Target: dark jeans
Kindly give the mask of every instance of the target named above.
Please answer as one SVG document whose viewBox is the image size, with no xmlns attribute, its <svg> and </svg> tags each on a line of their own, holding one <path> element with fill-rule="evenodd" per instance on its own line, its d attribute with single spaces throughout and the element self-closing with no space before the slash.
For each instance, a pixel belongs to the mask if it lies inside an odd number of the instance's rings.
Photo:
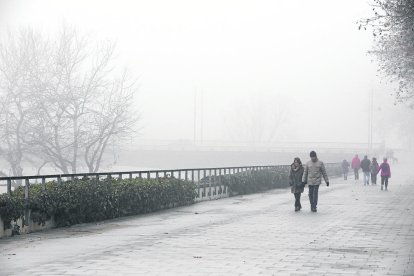
<svg viewBox="0 0 414 276">
<path fill-rule="evenodd" d="M 376 184 L 377 178 L 377 174 L 375 173 L 371 173 L 371 182 L 372 184 Z"/>
<path fill-rule="evenodd" d="M 385 183 L 385 189 L 387 189 L 388 183 L 388 181 L 389 177 L 385 176 L 381 176 L 381 190 L 382 188 L 382 187 Z"/>
<path fill-rule="evenodd" d="M 300 201 L 301 195 L 301 193 L 294 193 L 295 199 L 295 207 L 302 208 Z"/>
<path fill-rule="evenodd" d="M 354 174 L 355 180 L 359 180 L 359 169 L 354 169 Z"/>
<path fill-rule="evenodd" d="M 316 209 L 318 200 L 318 193 L 319 185 L 309 185 L 309 196 L 310 204 L 312 209 Z"/>
<path fill-rule="evenodd" d="M 348 170 L 344 171 L 343 172 L 344 180 L 347 180 L 348 172 Z"/>
</svg>

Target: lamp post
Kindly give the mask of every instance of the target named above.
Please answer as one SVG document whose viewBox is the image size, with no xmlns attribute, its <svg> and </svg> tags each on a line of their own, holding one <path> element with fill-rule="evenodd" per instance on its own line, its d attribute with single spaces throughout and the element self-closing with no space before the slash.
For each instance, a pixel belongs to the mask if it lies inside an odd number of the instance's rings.
<svg viewBox="0 0 414 276">
<path fill-rule="evenodd" d="M 371 154 L 373 153 L 373 89 L 371 89 L 369 96 L 369 111 L 368 130 L 368 153 Z"/>
<path fill-rule="evenodd" d="M 194 92 L 194 115 L 193 130 L 193 134 L 194 146 L 196 143 L 197 136 L 196 138 L 197 130 L 197 89 L 195 89 Z"/>
</svg>

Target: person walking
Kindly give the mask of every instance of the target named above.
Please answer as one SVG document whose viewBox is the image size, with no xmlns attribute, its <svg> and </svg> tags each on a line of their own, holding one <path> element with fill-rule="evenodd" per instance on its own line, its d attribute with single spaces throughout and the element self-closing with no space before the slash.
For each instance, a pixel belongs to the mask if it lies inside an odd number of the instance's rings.
<svg viewBox="0 0 414 276">
<path fill-rule="evenodd" d="M 372 158 L 371 167 L 371 181 L 372 185 L 376 185 L 377 183 L 377 174 L 379 169 L 379 165 L 376 158 L 374 157 Z"/>
<path fill-rule="evenodd" d="M 357 154 L 356 154 L 352 160 L 351 163 L 351 167 L 354 171 L 354 178 L 355 180 L 359 180 L 359 174 L 360 164 L 361 162 Z"/>
<path fill-rule="evenodd" d="M 295 156 L 294 161 L 291 165 L 289 173 L 289 183 L 291 187 L 291 191 L 294 195 L 295 199 L 295 212 L 300 211 L 302 207 L 300 202 L 301 194 L 303 193 L 304 189 L 304 184 L 302 183 L 302 179 L 304 171 L 300 158 L 296 157 Z"/>
<path fill-rule="evenodd" d="M 371 162 L 368 158 L 366 154 L 361 162 L 360 166 L 362 170 L 363 174 L 364 182 L 364 186 L 370 185 L 369 184 L 370 177 L 371 171 Z"/>
<path fill-rule="evenodd" d="M 350 165 L 349 165 L 348 161 L 344 159 L 342 162 L 342 165 L 341 163 L 344 179 L 345 180 L 347 180 L 347 178 L 349 170 Z"/>
<path fill-rule="evenodd" d="M 378 169 L 377 174 L 380 170 L 381 172 L 381 190 L 383 190 L 383 187 L 385 183 L 385 189 L 387 192 L 388 181 L 390 177 L 391 179 L 391 171 L 390 166 L 387 161 L 387 158 L 385 158 L 384 157 L 383 162 L 379 167 L 379 171 Z"/>
<path fill-rule="evenodd" d="M 329 186 L 329 180 L 326 171 L 324 163 L 322 161 L 318 160 L 317 155 L 315 151 L 311 151 L 310 156 L 311 160 L 307 162 L 305 167 L 303 176 L 302 181 L 304 185 L 308 184 L 309 190 L 309 198 L 312 212 L 317 212 L 318 194 L 319 186 L 322 181 L 322 177 L 323 177 L 327 186 Z"/>
</svg>

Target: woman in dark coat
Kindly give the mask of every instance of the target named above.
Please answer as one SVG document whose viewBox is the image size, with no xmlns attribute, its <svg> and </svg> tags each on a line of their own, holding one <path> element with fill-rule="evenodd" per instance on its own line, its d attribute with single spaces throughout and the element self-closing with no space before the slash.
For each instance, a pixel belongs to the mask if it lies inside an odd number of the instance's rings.
<svg viewBox="0 0 414 276">
<path fill-rule="evenodd" d="M 289 173 L 289 183 L 291 187 L 291 192 L 294 194 L 295 198 L 295 211 L 299 211 L 301 208 L 300 197 L 304 190 L 304 186 L 302 183 L 302 178 L 304 171 L 300 158 L 296 157 L 294 160 L 293 164 L 291 166 Z"/>
</svg>

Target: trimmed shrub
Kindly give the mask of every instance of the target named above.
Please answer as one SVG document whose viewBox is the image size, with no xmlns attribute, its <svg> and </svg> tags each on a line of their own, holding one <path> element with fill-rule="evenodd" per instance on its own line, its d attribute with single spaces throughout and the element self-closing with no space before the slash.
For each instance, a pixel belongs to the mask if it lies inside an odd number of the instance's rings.
<svg viewBox="0 0 414 276">
<path fill-rule="evenodd" d="M 7 229 L 11 228 L 11 222 L 16 220 L 23 216 L 25 208 L 24 207 L 24 202 L 23 198 L 20 198 L 16 196 L 5 194 L 0 194 L 0 215 L 4 223 L 4 228 Z"/>
<path fill-rule="evenodd" d="M 31 210 L 31 219 L 39 224 L 43 224 L 53 216 L 57 226 L 69 226 L 74 224 L 92 222 L 124 216 L 150 212 L 172 207 L 193 204 L 195 196 L 195 187 L 192 183 L 173 178 L 146 179 L 137 178 L 130 180 L 123 180 L 119 181 L 114 179 L 107 180 L 83 179 L 63 182 L 59 185 L 56 181 L 46 183 L 44 187 L 40 185 L 31 185 L 29 191 L 30 195 L 27 208 Z M 19 187 L 10 195 L 4 194 L 0 196 L 0 215 L 5 222 L 5 227 L 9 228 L 11 222 L 23 216 L 25 208 L 24 201 L 24 187 Z"/>
<path fill-rule="evenodd" d="M 275 169 L 268 169 L 260 171 L 256 171 L 242 172 L 230 175 L 221 176 L 220 179 L 221 182 L 229 187 L 229 192 L 230 196 L 238 195 L 255 193 L 277 188 L 283 188 L 289 186 L 288 177 L 288 166 L 281 166 Z"/>
<path fill-rule="evenodd" d="M 169 177 L 154 179 L 144 179 L 140 178 L 119 180 L 115 179 L 98 180 L 85 178 L 72 181 L 65 181 L 59 184 L 55 181 L 48 182 L 44 185 L 32 184 L 29 190 L 29 200 L 26 204 L 24 197 L 24 187 L 19 187 L 10 194 L 0 194 L 0 213 L 5 229 L 11 228 L 11 222 L 24 217 L 25 210 L 31 209 L 31 220 L 44 225 L 46 221 L 53 217 L 57 226 L 68 226 L 81 223 L 93 222 L 120 217 L 151 212 L 174 207 L 193 204 L 197 195 L 196 186 L 191 182 Z M 222 186 L 228 188 L 230 196 L 246 194 L 265 191 L 271 189 L 288 187 L 288 174 L 290 166 L 278 166 L 274 168 L 257 171 L 251 171 L 241 172 L 229 175 L 211 176 L 201 179 L 200 186 L 209 185 L 210 181 L 214 183 L 220 183 L 219 194 L 223 193 Z M 336 176 L 342 173 L 340 164 L 328 164 L 327 168 L 329 176 Z"/>
</svg>

